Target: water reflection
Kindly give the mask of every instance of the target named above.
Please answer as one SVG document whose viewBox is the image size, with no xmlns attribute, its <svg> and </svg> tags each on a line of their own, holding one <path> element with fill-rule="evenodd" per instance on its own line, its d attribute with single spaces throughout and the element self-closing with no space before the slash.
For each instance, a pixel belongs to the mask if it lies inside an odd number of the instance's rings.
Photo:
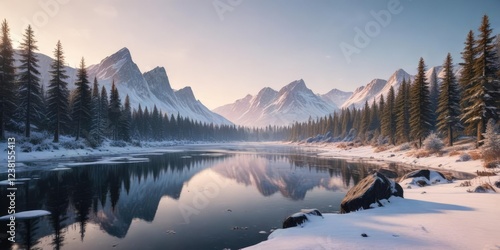
<svg viewBox="0 0 500 250">
<path fill-rule="evenodd" d="M 16 241 L 19 245 L 14 246 L 1 235 L 0 249 L 18 247 L 30 249 L 34 247 L 51 249 L 74 248 L 77 241 L 83 249 L 95 248 L 97 243 L 87 239 L 88 230 L 95 230 L 91 225 L 95 225 L 108 235 L 120 239 L 128 237 L 129 230 L 136 220 L 150 223 L 152 227 L 158 227 L 154 222 L 158 213 L 179 217 L 178 209 L 159 207 L 160 202 L 167 196 L 178 206 L 182 203 L 189 206 L 198 191 L 186 189 L 196 175 L 201 181 L 207 173 L 215 173 L 224 179 L 232 181 L 218 196 L 212 198 L 214 203 L 224 203 L 236 207 L 245 202 L 257 206 L 263 202 L 258 197 L 248 201 L 227 198 L 240 186 L 256 190 L 263 197 L 272 197 L 277 205 L 286 204 L 274 195 L 278 193 L 283 197 L 293 202 L 305 200 L 308 193 L 318 190 L 345 193 L 348 188 L 366 176 L 376 166 L 348 163 L 344 160 L 322 159 L 301 154 L 272 154 L 261 152 L 242 153 L 234 152 L 194 152 L 169 153 L 148 156 L 150 162 L 87 165 L 73 168 L 67 171 L 34 171 L 22 173 L 23 177 L 38 177 L 18 186 L 17 211 L 43 209 L 50 211 L 51 215 L 46 217 L 22 222 L 17 229 Z M 174 224 L 180 232 L 185 227 L 191 231 L 190 238 L 158 238 L 152 245 L 165 243 L 159 241 L 178 241 L 172 244 L 182 247 L 193 243 L 192 235 L 203 235 L 200 233 L 221 223 L 226 217 L 208 209 L 204 213 L 200 213 L 196 219 L 208 221 L 204 228 L 193 224 L 188 225 Z M 0 203 L 1 214 L 7 214 L 7 201 L 2 199 Z M 7 193 L 6 186 L 0 186 L 0 194 L 4 198 Z M 261 219 L 247 215 L 241 220 L 255 221 Z M 275 215 L 271 210 L 269 215 L 279 220 L 285 215 Z M 229 226 L 225 226 L 218 234 L 224 234 Z M 232 247 L 241 247 L 250 243 L 235 242 L 242 245 Z M 0 232 L 6 232 L 5 222 Z M 134 235 L 129 237 L 148 237 L 145 235 Z M 224 244 L 230 244 L 229 239 L 223 239 Z M 258 236 L 257 242 L 265 236 Z M 251 241 L 252 237 L 244 237 Z"/>
</svg>

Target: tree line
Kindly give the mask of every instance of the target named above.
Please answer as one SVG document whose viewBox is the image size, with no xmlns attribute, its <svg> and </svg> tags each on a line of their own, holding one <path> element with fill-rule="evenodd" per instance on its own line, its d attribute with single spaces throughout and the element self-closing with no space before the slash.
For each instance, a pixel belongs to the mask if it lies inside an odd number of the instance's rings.
<svg viewBox="0 0 500 250">
<path fill-rule="evenodd" d="M 453 145 L 453 142 L 458 135 L 475 135 L 478 146 L 481 141 L 486 129 L 486 125 L 490 119 L 494 122 L 499 121 L 500 99 L 500 64 L 498 52 L 500 48 L 500 37 L 495 41 L 490 27 L 489 18 L 485 15 L 479 28 L 479 34 L 476 38 L 472 29 L 467 35 L 462 56 L 461 69 L 458 80 L 454 75 L 455 70 L 452 57 L 449 52 L 443 64 L 443 73 L 440 85 L 435 70 L 430 79 L 426 78 L 426 66 L 423 58 L 420 58 L 414 80 L 404 79 L 397 91 L 391 86 L 387 95 L 371 102 L 366 101 L 362 109 L 348 108 L 335 112 L 331 115 L 301 123 L 295 123 L 290 129 L 289 139 L 294 141 L 301 140 L 320 134 L 329 134 L 333 140 L 352 140 L 357 139 L 363 142 L 371 142 L 397 144 L 415 141 L 418 147 L 422 146 L 423 139 L 431 133 L 436 132 L 447 139 L 449 145 Z"/>
<path fill-rule="evenodd" d="M 91 147 L 99 147 L 107 138 L 114 141 L 151 140 L 155 141 L 172 140 L 202 140 L 206 141 L 253 140 L 273 140 L 285 138 L 282 130 L 278 131 L 275 127 L 257 128 L 252 129 L 233 125 L 221 125 L 196 121 L 178 114 L 168 114 L 163 112 L 156 107 L 143 107 L 139 104 L 137 108 L 131 108 L 129 95 L 122 101 L 114 80 L 109 93 L 104 85 L 100 86 L 98 81 L 95 77 L 92 83 L 86 68 L 85 61 L 83 57 L 78 68 L 75 83 L 69 83 L 65 65 L 65 59 L 62 43 L 58 41 L 53 53 L 53 61 L 49 68 L 50 79 L 47 89 L 41 84 L 38 58 L 36 53 L 38 49 L 33 30 L 30 25 L 26 29 L 18 53 L 20 58 L 19 66 L 15 66 L 15 51 L 12 45 L 7 21 L 3 20 L 1 25 L 0 50 L 0 139 L 5 140 L 7 131 L 20 134 L 29 139 L 33 131 L 47 132 L 53 135 L 53 142 L 59 142 L 61 135 L 72 136 L 77 140 L 84 139 Z M 68 84 L 75 84 L 74 91 L 69 91 Z"/>
</svg>

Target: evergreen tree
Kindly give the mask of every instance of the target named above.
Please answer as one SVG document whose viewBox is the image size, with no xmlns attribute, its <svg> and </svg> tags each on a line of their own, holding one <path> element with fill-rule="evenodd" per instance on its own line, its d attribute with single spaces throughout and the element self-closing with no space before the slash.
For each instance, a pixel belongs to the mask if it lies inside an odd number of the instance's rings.
<svg viewBox="0 0 500 250">
<path fill-rule="evenodd" d="M 40 74 L 38 68 L 38 59 L 35 53 L 38 49 L 32 28 L 29 25 L 24 35 L 23 42 L 21 43 L 20 60 L 21 65 L 19 67 L 19 94 L 20 102 L 18 106 L 20 115 L 24 118 L 25 124 L 25 136 L 30 138 L 31 132 L 31 126 L 34 125 L 36 126 L 40 124 L 41 110 L 40 81 Z"/>
<path fill-rule="evenodd" d="M 438 119 L 437 127 L 439 132 L 448 136 L 448 145 L 451 146 L 453 145 L 453 131 L 460 127 L 460 122 L 459 118 L 460 114 L 460 97 L 459 86 L 455 78 L 453 67 L 452 58 L 449 52 L 444 63 L 444 74 L 443 81 L 440 87 L 440 91 L 439 100 L 437 111 L 438 116 L 437 121 Z"/>
<path fill-rule="evenodd" d="M 92 89 L 91 104 L 91 112 L 92 118 L 91 123 L 90 136 L 92 139 L 95 147 L 101 144 L 104 139 L 105 129 L 105 125 L 103 121 L 103 109 L 101 106 L 101 95 L 100 97 L 98 82 L 96 78 L 94 80 Z"/>
<path fill-rule="evenodd" d="M 430 109 L 431 107 L 429 88 L 427 80 L 425 74 L 425 64 L 423 58 L 420 58 L 416 76 L 414 82 L 410 88 L 410 133 L 413 138 L 418 140 L 419 147 L 421 147 L 423 139 L 427 136 L 431 129 L 431 113 L 435 111 Z"/>
<path fill-rule="evenodd" d="M 16 105 L 15 92 L 15 77 L 14 54 L 14 50 L 12 46 L 12 43 L 9 32 L 10 30 L 6 20 L 4 20 L 1 25 L 0 50 L 0 140 L 5 139 L 5 130 L 14 118 L 14 112 Z"/>
<path fill-rule="evenodd" d="M 410 119 L 409 109 L 410 105 L 409 100 L 409 85 L 404 78 L 403 81 L 398 91 L 396 98 L 396 139 L 399 143 L 404 142 L 410 142 L 410 136 L 409 117 Z"/>
<path fill-rule="evenodd" d="M 391 86 L 388 94 L 386 103 L 384 108 L 384 112 L 382 118 L 382 133 L 383 135 L 388 137 L 389 139 L 389 143 L 391 144 L 395 144 L 396 126 L 396 112 L 395 95 L 394 88 Z"/>
<path fill-rule="evenodd" d="M 130 141 L 130 137 L 131 125 L 132 116 L 130 102 L 129 96 L 127 95 L 125 99 L 125 101 L 121 116 L 120 117 L 121 121 L 120 122 L 121 138 L 125 141 Z"/>
<path fill-rule="evenodd" d="M 121 137 L 119 136 L 121 109 L 121 102 L 118 91 L 115 85 L 115 83 L 113 80 L 110 94 L 109 103 L 108 113 L 109 119 L 109 125 L 113 140 L 117 140 Z"/>
<path fill-rule="evenodd" d="M 103 85 L 100 92 L 100 107 L 99 105 L 101 116 L 102 116 L 101 123 L 103 134 L 105 138 L 109 133 L 109 129 L 108 131 L 109 125 L 109 120 L 108 109 L 109 105 L 108 94 L 106 89 L 104 85 Z"/>
<path fill-rule="evenodd" d="M 65 62 L 61 43 L 59 40 L 54 51 L 54 60 L 51 65 L 51 71 L 50 69 L 51 79 L 49 85 L 47 101 L 48 111 L 48 117 L 50 121 L 50 130 L 54 132 L 54 142 L 59 142 L 59 136 L 61 132 L 67 130 L 70 122 L 69 111 L 69 91 L 67 87 L 68 83 L 66 81 L 68 78 L 64 66 Z"/>
<path fill-rule="evenodd" d="M 359 130 L 359 135 L 364 139 L 366 133 L 369 129 L 370 121 L 370 108 L 367 101 L 365 101 L 365 103 L 364 107 L 362 111 L 361 122 Z"/>
<path fill-rule="evenodd" d="M 438 106 L 439 92 L 439 84 L 437 74 L 435 68 L 432 72 L 430 82 L 430 90 L 429 88 L 430 93 L 431 111 L 436 111 Z M 436 129 L 437 119 L 437 114 L 436 112 L 432 112 L 430 118 L 431 116 L 431 130 L 435 130 Z"/>
<path fill-rule="evenodd" d="M 479 37 L 476 41 L 474 51 L 477 56 L 474 60 L 473 68 L 474 72 L 474 76 L 472 80 L 472 84 L 465 94 L 469 98 L 470 106 L 466 107 L 463 117 L 466 123 L 471 123 L 475 125 L 477 133 L 477 140 L 478 146 L 482 139 L 486 124 L 489 119 L 498 119 L 497 101 L 500 96 L 499 92 L 500 88 L 500 84 L 498 72 L 499 70 L 499 63 L 494 42 L 493 41 L 492 30 L 490 27 L 488 16 L 483 17 L 482 23 L 479 29 Z"/>
<path fill-rule="evenodd" d="M 85 67 L 85 63 L 84 58 L 82 58 L 80 64 L 77 74 L 77 79 L 75 83 L 76 87 L 73 105 L 73 110 L 72 115 L 75 127 L 76 140 L 79 140 L 80 136 L 90 131 L 91 113 L 91 95 L 87 71 Z"/>
<path fill-rule="evenodd" d="M 462 55 L 463 62 L 459 64 L 463 67 L 462 68 L 461 73 L 459 81 L 461 90 L 462 97 L 460 102 L 462 113 L 463 114 L 465 113 L 465 109 L 472 105 L 468 95 L 472 86 L 472 80 L 474 77 L 474 68 L 473 70 L 474 59 L 476 58 L 476 54 L 474 50 L 474 46 L 475 42 L 474 38 L 474 34 L 472 30 L 470 30 L 467 36 L 464 49 Z M 473 134 L 476 125 L 472 122 L 466 122 L 463 116 L 462 120 L 465 126 L 464 132 L 469 135 Z"/>
<path fill-rule="evenodd" d="M 379 108 L 376 102 L 374 97 L 371 107 L 370 112 L 370 123 L 369 130 L 371 131 L 375 131 L 375 133 L 380 133 L 380 113 Z"/>
</svg>

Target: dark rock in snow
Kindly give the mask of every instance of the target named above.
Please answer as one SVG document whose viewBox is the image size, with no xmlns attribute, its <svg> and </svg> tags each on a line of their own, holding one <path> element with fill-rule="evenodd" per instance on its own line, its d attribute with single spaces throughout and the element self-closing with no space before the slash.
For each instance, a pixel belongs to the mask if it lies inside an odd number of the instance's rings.
<svg viewBox="0 0 500 250">
<path fill-rule="evenodd" d="M 438 171 L 430 170 L 426 169 L 423 169 L 419 170 L 413 171 L 403 176 L 402 180 L 409 180 L 409 182 L 407 181 L 401 181 L 405 184 L 410 184 L 417 185 L 421 187 L 441 182 L 445 183 L 448 181 L 447 180 L 443 174 Z"/>
<path fill-rule="evenodd" d="M 344 198 L 341 203 L 340 212 L 343 213 L 347 213 L 361 209 L 369 209 L 370 205 L 376 202 L 380 205 L 382 204 L 379 201 L 383 199 L 387 199 L 393 196 L 403 197 L 403 190 L 399 184 L 389 179 L 381 173 L 377 172 L 368 176 L 363 179 L 355 186 L 349 190 Z"/>
<path fill-rule="evenodd" d="M 496 181 L 495 184 L 496 187 L 499 188 L 500 188 L 500 181 Z"/>
<path fill-rule="evenodd" d="M 318 209 L 302 209 L 301 212 L 296 213 L 288 217 L 283 223 L 283 229 L 291 227 L 295 227 L 300 225 L 307 221 L 308 221 L 308 216 L 319 216 L 323 217 L 321 213 Z"/>
</svg>

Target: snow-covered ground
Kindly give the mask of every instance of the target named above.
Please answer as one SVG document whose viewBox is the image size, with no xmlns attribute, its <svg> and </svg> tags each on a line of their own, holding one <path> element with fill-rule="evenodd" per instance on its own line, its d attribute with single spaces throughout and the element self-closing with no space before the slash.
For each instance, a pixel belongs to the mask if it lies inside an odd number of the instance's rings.
<svg viewBox="0 0 500 250">
<path fill-rule="evenodd" d="M 392 198 L 381 207 L 347 214 L 324 214 L 324 218 L 313 217 L 301 227 L 279 229 L 270 234 L 268 240 L 246 249 L 500 249 L 499 225 L 500 219 L 500 195 L 494 192 L 486 193 L 472 193 L 466 192 L 483 183 L 493 183 L 500 180 L 498 176 L 476 178 L 471 181 L 472 187 L 462 187 L 463 180 L 450 183 L 421 187 L 402 185 L 404 189 L 404 198 Z M 459 155 L 430 156 L 417 158 L 409 155 L 408 150 L 400 151 L 396 148 L 376 153 L 374 148 L 368 146 L 344 149 L 338 148 L 338 144 L 314 144 L 305 146 L 319 148 L 326 150 L 321 155 L 327 157 L 338 157 L 378 161 L 402 162 L 419 166 L 447 170 L 456 170 L 471 173 L 484 170 L 481 160 L 474 160 L 463 162 L 457 162 Z M 463 150 L 468 146 L 461 146 Z"/>
</svg>

